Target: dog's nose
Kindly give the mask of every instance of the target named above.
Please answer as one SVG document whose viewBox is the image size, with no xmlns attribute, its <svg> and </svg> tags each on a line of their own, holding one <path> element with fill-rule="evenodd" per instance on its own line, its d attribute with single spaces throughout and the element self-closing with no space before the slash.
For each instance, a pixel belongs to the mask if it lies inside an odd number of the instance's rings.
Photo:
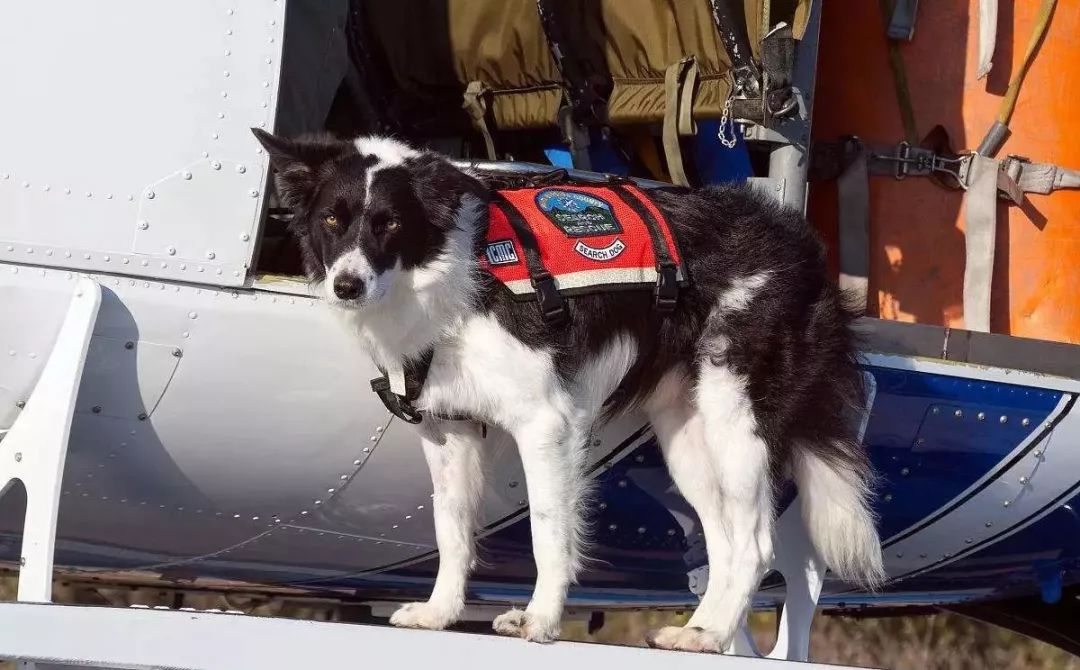
<svg viewBox="0 0 1080 670">
<path fill-rule="evenodd" d="M 342 300 L 354 300 L 362 296 L 364 289 L 364 281 L 359 276 L 343 274 L 335 278 L 333 286 L 334 292 L 337 297 Z"/>
</svg>

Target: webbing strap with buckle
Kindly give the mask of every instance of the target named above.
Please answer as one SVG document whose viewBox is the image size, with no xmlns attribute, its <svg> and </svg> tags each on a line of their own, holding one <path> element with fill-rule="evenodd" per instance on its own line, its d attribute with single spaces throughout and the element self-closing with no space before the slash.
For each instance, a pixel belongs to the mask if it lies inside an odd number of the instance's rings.
<svg viewBox="0 0 1080 670">
<path fill-rule="evenodd" d="M 894 149 L 871 149 L 852 136 L 839 145 L 840 157 L 830 156 L 836 162 L 825 169 L 838 176 L 841 286 L 865 295 L 869 268 L 869 194 L 868 177 L 872 175 L 890 176 L 899 180 L 914 176 L 947 176 L 956 188 L 965 192 L 965 267 L 963 297 L 966 329 L 989 332 L 991 287 L 996 240 L 997 203 L 1003 199 L 1020 205 L 1024 193 L 1047 194 L 1057 189 L 1080 188 L 1080 171 L 1066 169 L 1052 164 L 1034 163 L 1023 157 L 1012 156 L 1000 161 L 973 152 L 951 156 L 940 155 L 931 150 L 902 142 Z"/>
<path fill-rule="evenodd" d="M 558 290 L 553 277 L 544 266 L 540 254 L 539 245 L 534 234 L 522 215 L 512 204 L 499 197 L 494 203 L 504 214 L 517 235 L 524 252 L 526 267 L 530 276 L 530 281 L 536 293 L 539 308 L 544 321 L 551 325 L 559 325 L 565 322 L 568 317 L 568 311 L 564 300 Z"/>
<path fill-rule="evenodd" d="M 678 268 L 659 223 L 643 201 L 644 195 L 633 186 L 621 185 L 612 188 L 616 195 L 638 215 L 647 227 L 656 260 L 657 282 L 654 291 L 654 307 L 660 314 L 670 314 L 676 308 L 678 296 Z"/>
<path fill-rule="evenodd" d="M 429 372 L 434 351 L 430 348 L 416 360 L 408 360 L 404 362 L 400 371 L 395 371 L 399 377 L 396 384 L 389 372 L 379 365 L 381 376 L 371 380 L 370 384 L 372 389 L 380 399 L 391 414 L 411 424 L 419 424 L 422 420 L 421 413 L 414 404 L 418 400 Z"/>
<path fill-rule="evenodd" d="M 421 395 L 430 370 L 434 355 L 434 347 L 427 349 L 418 359 L 405 361 L 401 369 L 392 373 L 379 366 L 381 376 L 371 380 L 370 384 L 372 389 L 380 399 L 388 411 L 396 417 L 411 424 L 420 424 L 427 412 L 422 412 L 415 405 Z M 464 414 L 438 414 L 430 413 L 431 418 L 446 421 L 477 421 L 481 424 L 482 436 L 486 438 L 487 430 L 486 425 L 475 418 Z"/>
</svg>

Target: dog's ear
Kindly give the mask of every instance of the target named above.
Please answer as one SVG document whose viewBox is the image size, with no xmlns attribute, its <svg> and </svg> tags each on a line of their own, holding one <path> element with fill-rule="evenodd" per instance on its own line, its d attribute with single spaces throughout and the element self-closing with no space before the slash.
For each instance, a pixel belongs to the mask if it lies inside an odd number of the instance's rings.
<svg viewBox="0 0 1080 670">
<path fill-rule="evenodd" d="M 276 136 L 257 128 L 251 128 L 252 132 L 268 153 L 271 165 L 276 171 L 275 186 L 282 205 L 294 210 L 305 206 L 314 194 L 317 170 L 322 164 L 343 154 L 349 146 L 345 143 L 328 136 L 311 138 L 289 139 Z"/>
<path fill-rule="evenodd" d="M 489 196 L 489 192 L 480 182 L 456 167 L 440 154 L 426 152 L 415 158 L 409 160 L 409 165 L 413 188 L 418 200 L 426 211 L 428 221 L 440 229 L 448 230 L 455 225 L 455 217 L 464 197 L 469 194 L 485 202 Z"/>
</svg>

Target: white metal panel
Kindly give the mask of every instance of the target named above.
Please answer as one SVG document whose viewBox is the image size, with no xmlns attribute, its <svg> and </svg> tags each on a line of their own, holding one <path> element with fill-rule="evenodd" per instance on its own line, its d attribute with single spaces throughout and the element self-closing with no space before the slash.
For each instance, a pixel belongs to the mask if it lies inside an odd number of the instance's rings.
<svg viewBox="0 0 1080 670">
<path fill-rule="evenodd" d="M 549 670 L 553 668 L 617 667 L 623 670 L 666 668 L 671 670 L 748 668 L 752 670 L 780 670 L 796 667 L 808 670 L 841 666 L 790 663 L 786 661 L 566 642 L 540 646 L 517 639 L 464 633 L 405 630 L 378 626 L 319 622 L 202 612 L 0 603 L 0 658 L 33 660 L 93 667 L 257 670 L 351 667 L 366 659 L 376 664 L 407 668 L 437 667 L 443 670 L 475 670 L 510 667 L 519 670 Z"/>
<path fill-rule="evenodd" d="M 234 0 L 167 1 L 116 0 L 105 5 L 65 0 L 5 3 L 0 29 L 0 87 L 5 94 L 0 123 L 0 260 L 228 285 L 241 285 L 252 258 L 265 189 L 267 159 L 248 129 L 253 126 L 272 127 L 276 109 L 285 2 L 278 0 L 239 3 Z"/>
</svg>

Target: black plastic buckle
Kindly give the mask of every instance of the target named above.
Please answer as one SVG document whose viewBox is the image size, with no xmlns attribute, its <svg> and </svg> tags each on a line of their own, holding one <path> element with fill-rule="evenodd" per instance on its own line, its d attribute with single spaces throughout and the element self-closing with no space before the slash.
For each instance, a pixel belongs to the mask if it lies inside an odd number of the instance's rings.
<svg viewBox="0 0 1080 670">
<path fill-rule="evenodd" d="M 656 310 L 663 314 L 669 314 L 673 312 L 676 306 L 678 297 L 677 266 L 673 264 L 657 265 L 658 277 L 654 292 Z"/>
<path fill-rule="evenodd" d="M 384 376 L 370 380 L 371 387 L 387 409 L 395 416 L 411 424 L 419 424 L 422 420 L 422 415 L 412 404 L 410 400 L 393 392 L 388 377 Z"/>
<path fill-rule="evenodd" d="M 541 314 L 546 323 L 556 325 L 563 323 L 567 317 L 567 312 L 565 303 L 555 284 L 554 280 L 550 274 L 545 273 L 531 278 L 532 285 L 535 289 Z"/>
</svg>

